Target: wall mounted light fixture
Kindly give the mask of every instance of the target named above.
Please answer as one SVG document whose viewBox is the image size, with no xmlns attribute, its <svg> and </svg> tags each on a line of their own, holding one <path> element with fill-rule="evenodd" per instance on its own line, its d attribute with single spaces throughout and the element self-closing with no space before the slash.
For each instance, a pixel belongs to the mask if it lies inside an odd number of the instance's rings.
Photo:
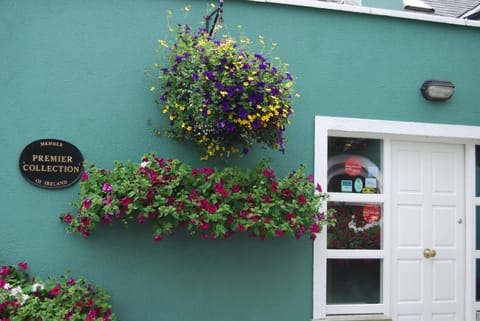
<svg viewBox="0 0 480 321">
<path fill-rule="evenodd" d="M 449 99 L 453 94 L 455 86 L 452 82 L 448 81 L 431 80 L 427 80 L 422 84 L 421 91 L 423 96 L 427 99 L 433 101 L 444 101 Z"/>
</svg>

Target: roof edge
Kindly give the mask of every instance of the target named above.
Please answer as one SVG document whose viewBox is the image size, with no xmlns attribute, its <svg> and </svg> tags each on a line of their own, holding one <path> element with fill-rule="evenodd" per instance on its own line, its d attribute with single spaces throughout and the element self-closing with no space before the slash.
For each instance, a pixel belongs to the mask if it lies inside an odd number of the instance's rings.
<svg viewBox="0 0 480 321">
<path fill-rule="evenodd" d="M 447 17 L 443 16 L 433 15 L 425 13 L 406 11 L 399 11 L 384 9 L 374 8 L 332 3 L 315 0 L 247 0 L 253 2 L 277 4 L 288 5 L 321 9 L 326 9 L 356 13 L 360 13 L 374 15 L 397 18 L 430 22 L 447 24 L 471 27 L 480 27 L 480 21 Z"/>
</svg>

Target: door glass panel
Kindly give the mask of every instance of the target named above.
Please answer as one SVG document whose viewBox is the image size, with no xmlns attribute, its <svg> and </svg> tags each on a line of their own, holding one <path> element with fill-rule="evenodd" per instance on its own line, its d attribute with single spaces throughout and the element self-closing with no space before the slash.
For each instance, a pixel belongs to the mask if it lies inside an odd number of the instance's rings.
<svg viewBox="0 0 480 321">
<path fill-rule="evenodd" d="M 382 141 L 377 139 L 350 138 L 340 137 L 328 137 L 328 184 L 327 188 L 328 192 L 361 193 L 381 193 L 383 180 L 382 178 L 381 165 Z"/>
<path fill-rule="evenodd" d="M 480 259 L 477 259 L 476 262 L 476 300 L 477 302 L 480 301 Z"/>
<path fill-rule="evenodd" d="M 329 202 L 328 207 L 335 210 L 336 225 L 328 228 L 327 233 L 327 245 L 328 249 L 381 249 L 382 216 L 382 208 L 380 204 L 364 204 L 336 202 Z"/>
<path fill-rule="evenodd" d="M 480 197 L 480 146 L 477 145 L 476 148 L 476 161 L 475 159 L 476 167 L 476 171 L 475 169 L 476 177 L 476 196 L 479 197 Z"/>
<path fill-rule="evenodd" d="M 480 206 L 477 206 L 476 209 L 476 234 L 475 232 L 476 238 L 476 250 L 480 250 Z"/>
<path fill-rule="evenodd" d="M 382 259 L 327 259 L 327 304 L 376 304 L 381 303 L 381 273 Z"/>
</svg>

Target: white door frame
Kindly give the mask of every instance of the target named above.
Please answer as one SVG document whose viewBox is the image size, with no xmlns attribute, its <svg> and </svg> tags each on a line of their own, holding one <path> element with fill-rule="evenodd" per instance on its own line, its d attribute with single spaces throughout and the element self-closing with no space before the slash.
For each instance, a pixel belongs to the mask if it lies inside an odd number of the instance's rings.
<svg viewBox="0 0 480 321">
<path fill-rule="evenodd" d="M 328 165 L 327 144 L 328 136 L 341 135 L 354 137 L 375 138 L 384 140 L 384 154 L 383 165 L 385 176 L 383 196 L 372 195 L 372 202 L 379 201 L 389 203 L 389 189 L 390 139 L 405 139 L 413 141 L 448 143 L 460 144 L 465 146 L 465 219 L 466 228 L 465 243 L 466 262 L 465 271 L 466 278 L 465 301 L 465 321 L 475 321 L 475 312 L 476 308 L 474 283 L 475 275 L 475 206 L 480 204 L 475 203 L 475 145 L 480 143 L 480 127 L 472 126 L 376 120 L 349 118 L 315 116 L 315 156 L 314 161 L 315 181 L 322 186 L 327 186 L 327 171 Z M 322 232 L 314 243 L 313 305 L 313 319 L 324 319 L 327 313 L 326 300 L 326 233 Z M 386 244 L 383 255 L 384 265 L 383 303 L 375 308 L 375 312 L 389 315 L 391 311 L 389 294 L 390 288 L 389 280 L 390 264 L 388 220 L 384 222 L 386 229 L 384 243 Z M 359 313 L 363 311 L 361 306 L 345 309 L 346 313 Z M 357 196 L 352 194 L 352 201 Z"/>
</svg>

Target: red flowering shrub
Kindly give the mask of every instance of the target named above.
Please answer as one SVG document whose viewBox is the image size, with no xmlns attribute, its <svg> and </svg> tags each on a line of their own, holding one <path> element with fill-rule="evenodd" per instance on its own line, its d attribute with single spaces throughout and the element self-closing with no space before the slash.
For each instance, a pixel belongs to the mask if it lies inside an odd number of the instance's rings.
<svg viewBox="0 0 480 321">
<path fill-rule="evenodd" d="M 103 170 L 89 164 L 82 178 L 80 190 L 80 201 L 72 204 L 76 209 L 76 216 L 70 213 L 62 214 L 61 219 L 68 224 L 67 230 L 87 236 L 100 224 L 109 224 L 114 220 L 119 220 L 125 224 L 135 221 L 141 224 L 151 220 L 154 230 L 154 240 L 158 241 L 179 226 L 186 228 L 193 235 L 198 235 L 202 238 L 224 239 L 238 232 L 245 232 L 252 236 L 264 239 L 268 237 L 279 237 L 289 233 L 299 238 L 308 233 L 313 240 L 323 225 L 327 224 L 328 213 L 320 213 L 320 208 L 327 195 L 320 192 L 316 193 L 311 176 L 307 177 L 303 174 L 304 166 L 284 178 L 278 178 L 266 162 L 262 162 L 254 169 L 226 168 L 220 171 L 209 167 L 193 168 L 175 159 L 166 160 L 157 158 L 153 155 L 146 155 L 140 164 L 136 164 L 116 162 L 113 170 Z"/>
<path fill-rule="evenodd" d="M 75 279 L 65 275 L 60 278 L 49 278 L 44 282 L 38 278 L 30 278 L 26 272 L 27 266 L 26 262 L 21 262 L 16 266 L 1 265 L 0 270 L 0 321 L 51 321 L 55 320 L 88 321 L 98 320 L 113 321 L 117 320 L 111 309 L 111 305 L 107 302 L 108 296 L 106 292 L 94 287 L 83 278 Z"/>
</svg>

